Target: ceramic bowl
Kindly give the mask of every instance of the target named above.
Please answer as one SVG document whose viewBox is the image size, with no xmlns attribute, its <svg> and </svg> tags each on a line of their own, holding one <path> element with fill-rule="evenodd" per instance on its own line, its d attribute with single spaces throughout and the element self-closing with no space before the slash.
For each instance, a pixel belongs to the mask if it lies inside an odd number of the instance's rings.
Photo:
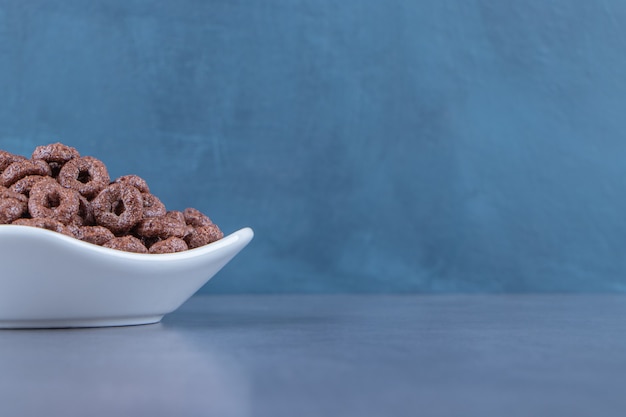
<svg viewBox="0 0 626 417">
<path fill-rule="evenodd" d="M 253 230 L 245 227 L 207 246 L 172 254 L 135 254 L 101 247 L 54 232 L 38 228 L 12 225 L 0 225 L 0 328 L 33 328 L 92 327 L 149 324 L 159 322 L 163 316 L 175 310 L 198 290 L 252 240 Z"/>
</svg>

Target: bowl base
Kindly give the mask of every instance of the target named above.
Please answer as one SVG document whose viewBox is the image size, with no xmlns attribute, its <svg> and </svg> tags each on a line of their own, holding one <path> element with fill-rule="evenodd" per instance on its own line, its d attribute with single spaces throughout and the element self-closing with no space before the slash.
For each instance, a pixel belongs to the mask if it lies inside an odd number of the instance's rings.
<svg viewBox="0 0 626 417">
<path fill-rule="evenodd" d="M 82 328 L 128 326 L 150 324 L 159 323 L 164 315 L 152 315 L 150 316 L 124 317 L 120 318 L 69 319 L 45 319 L 23 320 L 0 320 L 0 329 L 40 329 L 63 328 Z"/>
</svg>

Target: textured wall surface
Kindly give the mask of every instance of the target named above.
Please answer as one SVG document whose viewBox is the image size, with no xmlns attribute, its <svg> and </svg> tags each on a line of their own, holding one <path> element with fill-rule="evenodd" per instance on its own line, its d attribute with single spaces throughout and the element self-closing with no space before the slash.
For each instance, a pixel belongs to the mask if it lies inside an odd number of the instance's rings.
<svg viewBox="0 0 626 417">
<path fill-rule="evenodd" d="M 208 213 L 227 233 L 247 224 L 256 230 L 255 241 L 204 290 L 213 292 L 456 291 L 623 291 L 626 287 L 626 116 L 626 3 L 616 0 L 594 2 L 533 0 L 521 2 L 479 0 L 245 1 L 25 1 L 9 0 L 0 2 L 0 148 L 27 155 L 38 144 L 61 140 L 106 161 L 113 176 L 132 173 L 144 176 L 169 208 L 197 207 Z"/>
</svg>

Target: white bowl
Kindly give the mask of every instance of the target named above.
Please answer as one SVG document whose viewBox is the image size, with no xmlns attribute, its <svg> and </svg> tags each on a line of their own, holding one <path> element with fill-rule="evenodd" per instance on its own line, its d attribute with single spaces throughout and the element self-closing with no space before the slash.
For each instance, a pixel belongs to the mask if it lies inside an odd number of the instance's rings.
<svg viewBox="0 0 626 417">
<path fill-rule="evenodd" d="M 253 236 L 252 228 L 244 228 L 206 246 L 173 254 L 137 254 L 110 249 L 88 243 L 48 230 L 26 226 L 0 225 L 0 328 L 95 327 L 146 324 L 159 322 L 164 315 L 175 310 L 190 297 L 249 243 Z"/>
</svg>

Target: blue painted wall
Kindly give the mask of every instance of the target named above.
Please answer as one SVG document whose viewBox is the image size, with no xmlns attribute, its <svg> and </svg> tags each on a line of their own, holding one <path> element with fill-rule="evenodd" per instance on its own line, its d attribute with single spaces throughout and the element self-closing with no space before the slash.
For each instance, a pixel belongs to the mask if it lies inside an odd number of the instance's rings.
<svg viewBox="0 0 626 417">
<path fill-rule="evenodd" d="M 27 154 L 38 144 L 61 140 L 106 161 L 113 175 L 141 174 L 171 209 L 194 206 L 207 212 L 227 233 L 249 224 L 258 233 L 254 243 L 204 289 L 211 292 L 538 291 L 624 291 L 626 279 L 626 3 L 619 0 L 592 2 L 562 0 L 498 1 L 483 0 L 239 1 L 7 1 L 0 2 L 0 148 Z"/>
</svg>

